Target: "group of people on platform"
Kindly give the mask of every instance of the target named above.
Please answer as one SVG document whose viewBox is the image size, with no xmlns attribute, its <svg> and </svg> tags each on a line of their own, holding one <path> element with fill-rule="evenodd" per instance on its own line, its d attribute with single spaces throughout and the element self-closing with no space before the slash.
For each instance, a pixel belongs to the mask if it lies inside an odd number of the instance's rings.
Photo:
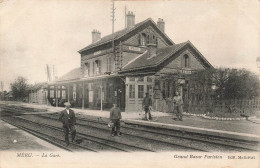
<svg viewBox="0 0 260 168">
<path fill-rule="evenodd" d="M 75 139 L 76 134 L 75 123 L 76 125 L 76 121 L 75 112 L 74 111 L 70 109 L 71 105 L 69 102 L 65 102 L 67 103 L 64 103 L 65 109 L 62 111 L 60 113 L 59 119 L 62 123 L 62 125 L 65 137 L 65 141 L 67 146 L 69 145 L 69 132 L 71 132 L 71 142 L 73 143 Z M 111 127 L 112 127 L 111 134 L 112 137 L 116 136 L 116 135 L 120 137 L 121 136 L 120 127 L 120 121 L 122 117 L 120 109 L 117 104 L 113 104 L 113 106 L 110 111 L 110 118 L 109 116 Z M 177 118 L 173 119 L 178 120 L 182 121 L 183 103 L 182 96 L 178 93 L 180 92 L 176 92 L 176 96 L 173 97 L 173 100 L 175 111 Z M 151 109 L 152 111 L 152 100 L 149 95 L 149 93 L 146 93 L 146 95 L 143 99 L 142 104 L 143 109 L 145 113 L 145 120 L 152 120 Z"/>
<path fill-rule="evenodd" d="M 176 92 L 176 95 L 173 97 L 172 102 L 173 107 L 172 112 L 176 114 L 177 118 L 173 118 L 173 119 L 182 121 L 183 119 L 182 120 L 183 106 L 183 101 L 182 96 L 178 93 L 180 92 Z M 142 105 L 145 112 L 145 120 L 152 120 L 151 112 L 152 108 L 152 100 L 149 95 L 149 93 L 146 93 L 146 95 L 143 100 Z"/>
</svg>

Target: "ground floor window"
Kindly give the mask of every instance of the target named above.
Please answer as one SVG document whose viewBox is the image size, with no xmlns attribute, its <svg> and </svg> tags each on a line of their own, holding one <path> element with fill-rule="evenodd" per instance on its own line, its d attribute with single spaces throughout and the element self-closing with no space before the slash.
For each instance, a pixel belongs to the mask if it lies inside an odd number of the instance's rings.
<svg viewBox="0 0 260 168">
<path fill-rule="evenodd" d="M 73 100 L 76 101 L 76 84 L 73 84 Z"/>
<path fill-rule="evenodd" d="M 129 98 L 135 98 L 135 85 L 129 85 Z"/>
<path fill-rule="evenodd" d="M 144 92 L 144 85 L 138 85 L 138 98 L 143 98 Z"/>
<path fill-rule="evenodd" d="M 57 88 L 56 93 L 56 97 L 59 98 L 60 98 L 60 86 L 57 86 L 56 90 Z"/>
<path fill-rule="evenodd" d="M 66 90 L 62 90 L 62 99 L 66 99 Z"/>
<path fill-rule="evenodd" d="M 50 98 L 54 98 L 54 90 L 50 90 Z"/>
</svg>

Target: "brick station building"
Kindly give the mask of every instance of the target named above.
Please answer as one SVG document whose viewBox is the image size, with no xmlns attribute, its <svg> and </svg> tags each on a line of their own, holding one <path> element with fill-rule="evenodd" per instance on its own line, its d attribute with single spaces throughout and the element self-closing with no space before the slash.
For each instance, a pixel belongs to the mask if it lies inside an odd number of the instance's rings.
<svg viewBox="0 0 260 168">
<path fill-rule="evenodd" d="M 122 111 L 134 111 L 139 110 L 146 92 L 149 92 L 153 100 L 153 105 L 156 110 L 163 111 L 159 102 L 166 99 L 174 96 L 176 89 L 182 94 L 184 98 L 188 96 L 187 89 L 183 91 L 190 81 L 184 77 L 197 70 L 212 68 L 212 66 L 198 50 L 194 46 L 190 41 L 185 42 L 178 44 L 174 43 L 165 33 L 165 23 L 162 19 L 158 19 L 157 24 L 150 18 L 139 23 L 135 24 L 135 16 L 131 11 L 127 15 L 127 28 L 101 38 L 101 34 L 98 30 L 93 30 L 92 35 L 92 43 L 79 51 L 81 58 L 81 66 L 71 71 L 48 85 L 48 100 L 54 104 L 61 105 L 61 102 L 68 101 L 72 103 L 75 107 L 94 109 L 101 109 L 111 108 L 113 103 L 117 101 Z M 170 78 L 163 77 L 168 74 L 172 74 Z"/>
</svg>

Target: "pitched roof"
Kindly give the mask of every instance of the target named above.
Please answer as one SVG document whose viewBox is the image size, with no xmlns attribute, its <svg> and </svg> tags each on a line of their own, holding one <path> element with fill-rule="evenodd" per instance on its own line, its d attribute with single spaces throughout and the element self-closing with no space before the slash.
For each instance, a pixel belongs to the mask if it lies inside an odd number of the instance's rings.
<svg viewBox="0 0 260 168">
<path fill-rule="evenodd" d="M 168 59 L 179 51 L 183 49 L 184 47 L 189 46 L 193 48 L 199 55 L 201 61 L 203 61 L 204 65 L 207 67 L 212 67 L 212 66 L 199 52 L 192 44 L 191 42 L 187 41 L 187 42 L 176 44 L 162 48 L 158 48 L 155 55 L 151 57 L 148 53 L 148 52 L 142 54 L 138 56 L 123 67 L 122 68 L 121 73 L 132 71 L 136 71 L 145 69 L 150 68 L 156 68 Z"/>
<path fill-rule="evenodd" d="M 81 68 L 79 67 L 77 68 L 76 68 L 70 71 L 56 80 L 54 81 L 56 82 L 65 81 L 79 79 L 81 78 Z"/>
<path fill-rule="evenodd" d="M 98 41 L 89 45 L 88 46 L 84 48 L 77 52 L 79 52 L 80 53 L 87 50 L 98 46 L 107 43 L 112 42 L 113 38 L 115 40 L 119 39 L 125 35 L 135 30 L 139 27 L 145 24 L 146 23 L 152 23 L 163 36 L 172 44 L 174 44 L 174 43 L 165 33 L 160 31 L 160 30 L 157 26 L 155 22 L 150 18 L 147 19 L 134 25 L 134 27 L 130 28 L 131 29 L 126 28 L 118 31 L 112 34 L 105 36 Z"/>
<path fill-rule="evenodd" d="M 37 90 L 43 87 L 46 88 L 47 86 L 47 82 L 40 82 L 42 83 L 37 83 L 31 86 L 31 90 Z"/>
</svg>

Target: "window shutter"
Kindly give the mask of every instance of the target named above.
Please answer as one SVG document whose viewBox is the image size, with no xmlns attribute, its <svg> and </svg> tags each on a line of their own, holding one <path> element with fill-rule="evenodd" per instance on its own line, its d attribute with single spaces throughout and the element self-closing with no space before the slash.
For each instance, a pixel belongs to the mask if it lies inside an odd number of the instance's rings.
<svg viewBox="0 0 260 168">
<path fill-rule="evenodd" d="M 139 32 L 138 37 L 138 45 L 141 45 L 141 34 Z"/>
</svg>

